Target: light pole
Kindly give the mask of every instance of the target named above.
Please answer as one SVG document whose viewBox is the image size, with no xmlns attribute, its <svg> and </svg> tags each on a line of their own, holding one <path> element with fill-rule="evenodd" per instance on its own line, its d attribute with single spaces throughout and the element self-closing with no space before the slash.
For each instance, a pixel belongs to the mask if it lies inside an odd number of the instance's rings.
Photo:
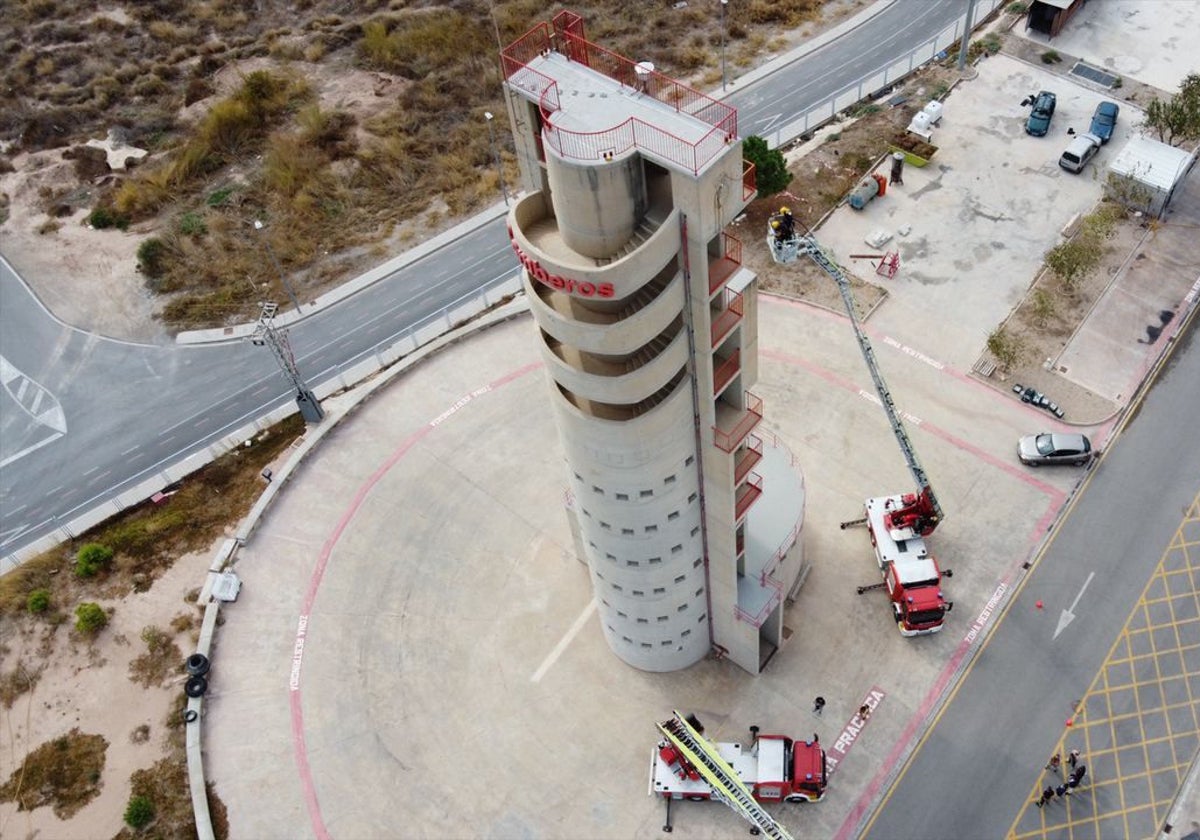
<svg viewBox="0 0 1200 840">
<path fill-rule="evenodd" d="M 284 273 L 280 264 L 274 254 L 270 246 L 267 236 L 263 233 L 261 239 L 265 246 L 268 254 L 279 275 L 282 284 L 294 305 L 297 313 L 299 313 L 301 308 L 298 299 Z M 255 230 L 260 232 L 264 230 L 265 226 L 261 220 L 255 219 L 253 223 Z"/>
<path fill-rule="evenodd" d="M 721 61 L 722 83 L 722 90 L 725 91 L 727 82 L 726 65 L 726 35 L 725 12 L 728 0 L 720 0 L 721 26 Z"/>
<path fill-rule="evenodd" d="M 306 423 L 318 423 L 324 416 L 324 412 L 316 397 L 307 385 L 297 368 L 286 330 L 277 328 L 274 323 L 274 317 L 278 306 L 272 302 L 261 304 L 261 310 L 255 331 L 249 338 L 251 344 L 255 346 L 267 346 L 275 357 L 281 371 L 296 390 L 296 402 Z"/>
<path fill-rule="evenodd" d="M 500 185 L 506 206 L 509 206 L 509 199 L 503 176 L 501 161 L 495 142 L 493 125 L 494 115 L 489 111 L 485 111 L 484 114 L 488 127 L 489 139 L 489 143 L 497 170 Z"/>
</svg>

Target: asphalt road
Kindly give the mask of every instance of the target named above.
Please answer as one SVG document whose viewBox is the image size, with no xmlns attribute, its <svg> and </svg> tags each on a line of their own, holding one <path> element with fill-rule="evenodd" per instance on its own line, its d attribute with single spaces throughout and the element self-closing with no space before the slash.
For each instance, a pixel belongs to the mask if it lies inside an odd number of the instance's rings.
<svg viewBox="0 0 1200 840">
<path fill-rule="evenodd" d="M 132 345 L 79 331 L 54 321 L 36 302 L 6 264 L 0 263 L 0 355 L 25 377 L 34 381 L 61 405 L 66 421 L 65 435 L 38 423 L 29 414 L 30 387 L 15 396 L 0 391 L 0 431 L 14 450 L 0 454 L 0 553 L 9 554 L 97 503 L 130 488 L 167 465 L 214 442 L 243 423 L 291 399 L 290 387 L 266 351 L 240 344 L 193 347 Z M 294 325 L 288 332 L 299 368 L 310 385 L 391 341 L 450 303 L 510 273 L 516 267 L 501 219 L 486 225 L 327 310 Z M 965 8 L 960 0 L 899 0 L 837 40 L 727 97 L 740 111 L 740 131 L 747 136 L 790 120 L 936 34 Z"/>
<path fill-rule="evenodd" d="M 1200 402 L 1200 346 L 1193 324 L 1130 424 L 1108 449 L 1082 493 L 942 713 L 925 737 L 864 836 L 871 839 L 1003 837 L 1028 799 L 1031 788 L 1079 700 L 1087 690 L 1200 487 L 1200 448 L 1184 429 L 1195 429 L 1195 411 Z M 1073 620 L 1054 638 L 1062 612 L 1081 593 Z M 1035 601 L 1044 600 L 1045 610 L 1037 610 Z"/>
</svg>

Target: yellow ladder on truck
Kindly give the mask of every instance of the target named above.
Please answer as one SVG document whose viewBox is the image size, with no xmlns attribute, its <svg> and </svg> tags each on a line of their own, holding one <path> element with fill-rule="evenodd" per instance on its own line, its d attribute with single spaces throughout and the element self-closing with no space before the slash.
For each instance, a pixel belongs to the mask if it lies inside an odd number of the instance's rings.
<svg viewBox="0 0 1200 840">
<path fill-rule="evenodd" d="M 793 840 L 790 836 L 753 797 L 734 769 L 721 756 L 717 747 L 698 733 L 679 712 L 675 711 L 672 719 L 657 725 L 659 730 L 696 769 L 710 786 L 714 797 L 734 810 L 759 829 L 763 835 L 774 840 Z"/>
</svg>

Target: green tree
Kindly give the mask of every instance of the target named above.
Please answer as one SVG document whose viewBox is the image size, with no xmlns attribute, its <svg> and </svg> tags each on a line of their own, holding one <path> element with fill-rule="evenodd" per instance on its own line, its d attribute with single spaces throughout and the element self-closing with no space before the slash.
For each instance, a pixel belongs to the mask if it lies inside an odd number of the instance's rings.
<svg viewBox="0 0 1200 840">
<path fill-rule="evenodd" d="M 113 556 L 113 550 L 107 546 L 95 543 L 90 543 L 82 546 L 77 554 L 75 569 L 75 574 L 81 578 L 92 577 L 102 570 L 106 570 L 110 567 Z"/>
<path fill-rule="evenodd" d="M 1025 346 L 1020 337 L 1010 332 L 1004 327 L 1000 327 L 988 336 L 986 347 L 1005 371 L 1010 370 L 1020 361 L 1024 354 Z"/>
<path fill-rule="evenodd" d="M 76 620 L 75 626 L 77 631 L 82 634 L 91 636 L 96 634 L 107 625 L 108 617 L 104 610 L 98 604 L 91 602 L 86 602 L 79 605 L 75 610 Z"/>
<path fill-rule="evenodd" d="M 1192 140 L 1200 139 L 1200 74 L 1192 73 L 1184 78 L 1177 93 L 1164 102 L 1156 97 L 1147 104 L 1144 125 L 1155 130 L 1160 140 L 1174 146 L 1178 146 Z"/>
<path fill-rule="evenodd" d="M 1079 281 L 1096 266 L 1100 258 L 1100 247 L 1093 237 L 1084 235 L 1060 244 L 1046 254 L 1045 263 L 1060 280 L 1064 288 L 1069 294 L 1074 293 Z"/>
<path fill-rule="evenodd" d="M 793 176 L 788 170 L 782 153 L 778 150 L 770 150 L 765 140 L 758 136 L 753 135 L 746 138 L 743 144 L 743 157 L 755 166 L 756 185 L 760 196 L 764 197 L 776 194 L 786 188 Z"/>
</svg>

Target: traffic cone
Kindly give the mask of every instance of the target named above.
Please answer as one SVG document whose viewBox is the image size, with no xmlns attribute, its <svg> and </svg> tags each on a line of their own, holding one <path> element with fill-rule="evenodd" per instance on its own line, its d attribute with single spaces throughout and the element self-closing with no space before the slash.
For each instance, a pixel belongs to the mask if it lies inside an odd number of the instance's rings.
<svg viewBox="0 0 1200 840">
<path fill-rule="evenodd" d="M 1065 724 L 1068 728 L 1073 726 L 1074 718 L 1072 717 L 1066 719 Z"/>
<path fill-rule="evenodd" d="M 1041 610 L 1042 610 L 1044 606 L 1042 601 L 1038 599 L 1035 603 L 1035 605 L 1036 609 Z"/>
</svg>

